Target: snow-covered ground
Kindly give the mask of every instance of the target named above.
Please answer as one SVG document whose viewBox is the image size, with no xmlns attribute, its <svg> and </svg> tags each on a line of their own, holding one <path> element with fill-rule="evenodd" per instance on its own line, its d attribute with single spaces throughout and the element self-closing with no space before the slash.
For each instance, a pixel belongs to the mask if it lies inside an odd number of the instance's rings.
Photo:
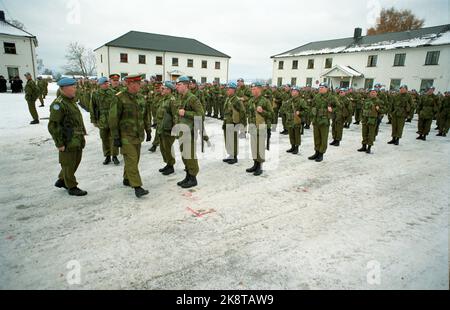
<svg viewBox="0 0 450 310">
<path fill-rule="evenodd" d="M 77 177 L 81 188 L 90 192 L 86 198 L 69 197 L 66 192 L 53 187 L 59 168 L 56 149 L 47 131 L 47 119 L 36 126 L 27 125 L 30 119 L 23 95 L 1 94 L 0 99 L 1 117 L 0 132 L 0 289 L 327 289 L 448 289 L 448 218 L 450 169 L 449 165 L 450 139 L 431 136 L 427 142 L 415 141 L 417 121 L 406 125 L 404 138 L 399 147 L 387 145 L 390 128 L 383 123 L 372 155 L 358 153 L 361 137 L 359 125 L 345 131 L 341 148 L 330 147 L 323 163 L 319 164 L 306 160 L 313 152 L 312 131 L 306 131 L 299 156 L 284 153 L 289 147 L 286 135 L 279 138 L 280 147 L 273 145 L 271 160 L 274 164 L 259 179 L 244 172 L 253 162 L 243 158 L 238 165 L 231 167 L 221 162 L 222 134 L 213 130 L 220 124 L 215 120 L 208 120 L 206 124 L 215 148 L 206 148 L 206 155 L 200 161 L 199 187 L 191 191 L 179 189 L 175 183 L 185 177 L 179 155 L 175 175 L 164 178 L 157 170 L 163 166 L 160 153 L 150 154 L 145 144 L 140 166 L 145 187 L 150 190 L 150 195 L 141 200 L 135 198 L 133 191 L 121 185 L 123 165 L 103 167 L 99 133 L 89 122 L 89 114 L 83 113 L 88 130 L 87 145 Z M 46 107 L 37 109 L 42 118 L 48 117 L 48 107 L 54 97 L 54 91 L 46 101 Z M 74 284 L 72 274 L 80 274 L 80 284 Z"/>
</svg>

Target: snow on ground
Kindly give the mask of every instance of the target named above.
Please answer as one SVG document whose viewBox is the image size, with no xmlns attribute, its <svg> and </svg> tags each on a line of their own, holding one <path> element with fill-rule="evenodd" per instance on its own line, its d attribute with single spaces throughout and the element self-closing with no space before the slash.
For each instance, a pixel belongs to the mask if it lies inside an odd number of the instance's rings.
<svg viewBox="0 0 450 310">
<path fill-rule="evenodd" d="M 176 176 L 162 177 L 157 170 L 163 166 L 160 153 L 148 153 L 149 144 L 144 146 L 140 165 L 145 186 L 152 193 L 146 198 L 138 201 L 132 191 L 121 186 L 123 165 L 103 167 L 100 141 L 97 130 L 89 124 L 88 113 L 83 113 L 88 131 L 87 146 L 77 175 L 81 188 L 88 190 L 89 196 L 82 198 L 69 197 L 66 192 L 53 187 L 59 168 L 55 148 L 47 131 L 45 118 L 38 126 L 28 126 L 29 117 L 23 95 L 1 94 L 0 99 L 2 118 L 0 125 L 0 172 L 0 289 L 356 289 L 448 289 L 448 251 L 449 161 L 450 139 L 431 136 L 427 142 L 416 141 L 416 121 L 406 125 L 404 138 L 398 148 L 388 145 L 390 127 L 383 124 L 372 156 L 355 152 L 360 145 L 360 126 L 345 130 L 342 148 L 330 147 L 323 163 L 319 164 L 306 160 L 313 152 L 311 131 L 306 131 L 299 156 L 287 155 L 288 137 L 279 137 L 280 148 L 273 145 L 272 163 L 278 159 L 261 178 L 246 175 L 245 170 L 253 162 L 243 158 L 237 166 L 231 167 L 221 162 L 220 155 L 208 156 L 200 161 L 199 187 L 191 191 L 179 189 L 175 183 L 184 177 L 181 161 L 177 161 Z M 207 128 L 217 151 L 222 145 L 222 134 L 212 132 L 219 122 L 207 120 Z M 70 269 L 78 264 L 80 268 L 81 281 L 79 285 L 69 284 Z M 48 107 L 54 96 L 54 92 L 39 111 L 41 117 L 48 117 Z"/>
</svg>

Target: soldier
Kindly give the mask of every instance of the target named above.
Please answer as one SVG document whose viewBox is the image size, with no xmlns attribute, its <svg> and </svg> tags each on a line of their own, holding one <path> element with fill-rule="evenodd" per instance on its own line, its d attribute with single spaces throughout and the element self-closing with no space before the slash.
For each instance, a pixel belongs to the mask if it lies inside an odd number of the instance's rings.
<svg viewBox="0 0 450 310">
<path fill-rule="evenodd" d="M 272 93 L 272 105 L 274 113 L 272 123 L 272 130 L 274 133 L 277 129 L 278 123 L 279 122 L 280 110 L 282 106 L 284 97 L 282 91 L 276 88 L 275 89 Z"/>
<path fill-rule="evenodd" d="M 141 144 L 144 140 L 144 134 L 145 132 L 147 142 L 151 142 L 151 111 L 148 110 L 145 99 L 139 92 L 141 85 L 142 75 L 130 75 L 125 78 L 127 89 L 116 94 L 116 98 L 111 107 L 109 118 L 109 123 L 112 134 L 114 138 L 114 147 L 121 147 L 121 154 L 123 155 L 125 164 L 124 169 L 124 176 L 123 185 L 134 188 L 136 197 L 140 198 L 150 193 L 142 187 L 142 182 L 138 168 L 141 151 Z"/>
<path fill-rule="evenodd" d="M 38 77 L 37 80 L 37 86 L 39 90 L 39 96 L 38 98 L 41 104 L 39 107 L 44 107 L 44 98 L 45 84 L 45 80 L 41 78 L 43 77 Z"/>
<path fill-rule="evenodd" d="M 100 89 L 93 93 L 90 111 L 91 124 L 92 122 L 95 127 L 99 128 L 102 144 L 103 154 L 105 158 L 103 165 L 107 165 L 111 163 L 111 156 L 115 165 L 121 164 L 117 157 L 119 153 L 119 149 L 114 145 L 112 134 L 109 125 L 109 115 L 111 106 L 116 99 L 115 92 L 111 89 L 107 77 L 103 77 L 98 80 L 98 82 Z"/>
<path fill-rule="evenodd" d="M 362 106 L 362 148 L 357 151 L 360 152 L 365 152 L 370 155 L 371 149 L 375 140 L 376 134 L 376 127 L 378 122 L 379 116 L 379 112 L 382 106 L 382 102 L 377 96 L 377 89 L 373 88 L 370 92 L 369 98 L 365 100 Z"/>
<path fill-rule="evenodd" d="M 408 92 L 408 88 L 405 84 L 400 87 L 400 94 L 395 97 L 393 101 L 392 112 L 392 140 L 387 143 L 392 144 L 399 146 L 399 140 L 402 138 L 403 130 L 407 116 L 411 109 L 412 103 L 412 97 Z"/>
<path fill-rule="evenodd" d="M 151 112 L 152 117 L 154 121 L 152 128 L 156 128 L 157 126 L 157 121 L 156 114 L 160 104 L 163 98 L 161 87 L 162 87 L 162 82 L 158 81 L 154 83 L 154 89 L 149 92 L 148 91 L 144 91 L 145 96 L 147 96 L 147 101 L 148 107 Z M 148 150 L 150 151 L 148 152 L 155 153 L 157 149 L 160 144 L 159 136 L 157 135 L 156 135 L 153 142 L 152 143 L 152 147 Z"/>
<path fill-rule="evenodd" d="M 347 101 L 346 93 L 345 89 L 341 89 L 339 93 L 338 99 L 332 107 L 333 111 L 332 116 L 332 133 L 333 141 L 329 144 L 332 146 L 339 147 L 342 140 L 344 124 L 344 106 L 348 106 L 349 99 Z"/>
<path fill-rule="evenodd" d="M 330 123 L 330 116 L 333 111 L 332 106 L 335 105 L 336 98 L 328 92 L 328 85 L 325 83 L 321 83 L 319 86 L 319 94 L 316 95 L 312 103 L 312 108 L 311 113 L 312 117 L 312 121 L 314 128 L 313 137 L 314 135 L 315 154 L 307 159 L 311 160 L 315 160 L 317 162 L 323 162 L 323 156 L 326 152 L 328 144 L 328 140 Z"/>
<path fill-rule="evenodd" d="M 30 73 L 26 73 L 25 76 L 27 80 L 27 82 L 25 88 L 25 101 L 26 99 L 28 105 L 29 111 L 33 119 L 30 123 L 31 125 L 38 124 L 39 124 L 39 117 L 37 112 L 35 103 L 38 98 L 40 93 L 39 89 L 36 84 L 32 79 L 32 77 Z"/>
<path fill-rule="evenodd" d="M 59 152 L 59 162 L 61 165 L 61 171 L 55 184 L 56 188 L 64 188 L 68 190 L 69 195 L 74 196 L 84 196 L 88 193 L 82 190 L 77 187 L 78 184 L 75 175 L 82 158 L 82 152 L 85 146 L 85 139 L 86 131 L 81 113 L 76 103 L 76 80 L 65 78 L 58 82 L 61 95 L 50 105 L 50 115 L 49 119 L 48 130 L 52 137 Z"/>
<path fill-rule="evenodd" d="M 426 136 L 429 134 L 434 116 L 435 116 L 439 109 L 439 97 L 434 94 L 435 89 L 434 87 L 430 87 L 425 95 L 421 97 L 418 104 L 417 109 L 419 115 L 418 126 L 418 131 L 419 137 L 417 137 L 417 140 L 421 140 L 426 141 Z"/>
<path fill-rule="evenodd" d="M 239 78 L 237 82 L 238 83 L 237 85 L 238 87 L 236 91 L 236 95 L 241 102 L 243 102 L 244 106 L 246 110 L 246 115 L 248 114 L 248 103 L 252 96 L 252 92 L 251 91 L 245 84 L 245 82 L 243 78 Z M 247 128 L 241 132 L 240 135 L 240 139 L 245 139 L 246 137 Z M 247 125 L 248 123 L 248 116 L 246 116 L 247 119 Z"/>
<path fill-rule="evenodd" d="M 272 105 L 262 94 L 261 83 L 254 83 L 251 89 L 253 97 L 248 103 L 247 112 L 249 128 L 251 143 L 252 157 L 254 160 L 254 166 L 246 170 L 247 173 L 252 173 L 256 176 L 259 176 L 263 173 L 262 166 L 265 161 L 265 152 L 267 139 L 271 134 L 271 124 L 273 117 L 273 110 Z M 266 148 L 269 148 L 268 143 Z"/>
<path fill-rule="evenodd" d="M 120 79 L 120 75 L 118 74 L 112 74 L 109 76 L 110 80 L 110 85 L 112 90 L 116 93 L 117 93 L 123 90 L 121 86 Z"/>
<path fill-rule="evenodd" d="M 352 123 L 353 116 L 354 110 L 353 103 L 350 99 L 347 89 L 342 89 L 340 94 L 339 101 L 341 102 L 342 106 L 342 111 L 344 123 L 344 128 L 349 129 Z M 344 95 L 342 95 L 342 92 L 344 92 Z"/>
<path fill-rule="evenodd" d="M 198 160 L 196 154 L 196 147 L 197 135 L 195 131 L 194 125 L 198 124 L 200 128 L 203 120 L 204 112 L 203 107 L 199 99 L 192 94 L 189 90 L 189 84 L 190 80 L 187 76 L 183 76 L 178 79 L 176 86 L 177 92 L 179 93 L 178 102 L 178 112 L 177 123 L 188 126 L 190 133 L 190 137 L 185 137 L 182 131 L 179 136 L 181 140 L 180 150 L 182 155 L 182 159 L 185 166 L 186 176 L 184 180 L 177 183 L 177 185 L 185 189 L 191 188 L 198 185 L 197 177 L 199 170 Z"/>
<path fill-rule="evenodd" d="M 283 109 L 283 105 L 290 99 L 291 90 L 291 86 L 288 84 L 284 86 L 280 93 L 282 103 L 280 109 Z M 283 114 L 281 114 L 283 129 L 284 130 L 279 133 L 282 135 L 288 135 L 289 133 L 286 124 L 286 116 Z"/>
<path fill-rule="evenodd" d="M 360 95 L 360 93 L 352 91 L 354 90 L 352 89 L 350 89 L 349 93 L 350 99 L 352 102 L 353 103 L 355 120 L 354 125 L 359 125 L 361 120 L 362 104 L 362 99 Z"/>
<path fill-rule="evenodd" d="M 244 129 L 240 128 L 247 126 L 246 112 L 245 107 L 242 101 L 238 99 L 236 95 L 236 91 L 237 87 L 236 83 L 229 83 L 227 90 L 227 97 L 224 107 L 224 120 L 223 127 L 224 135 L 226 152 L 230 156 L 222 161 L 231 165 L 238 163 L 239 140 L 238 133 Z"/>
<path fill-rule="evenodd" d="M 302 119 L 308 111 L 307 103 L 300 95 L 300 89 L 295 85 L 291 90 L 291 97 L 288 101 L 284 103 L 281 111 L 279 112 L 285 115 L 286 123 L 287 128 L 291 145 L 291 149 L 287 150 L 287 153 L 291 153 L 295 155 L 299 154 L 299 148 L 301 144 Z"/>
<path fill-rule="evenodd" d="M 157 121 L 156 135 L 159 135 L 160 149 L 164 162 L 166 166 L 158 171 L 166 176 L 173 174 L 174 172 L 175 159 L 173 155 L 173 145 L 175 141 L 175 137 L 171 135 L 172 129 L 176 123 L 178 112 L 177 101 L 174 94 L 175 90 L 175 87 L 172 82 L 165 82 L 162 88 L 162 93 L 163 97 L 156 113 Z"/>
<path fill-rule="evenodd" d="M 436 136 L 446 137 L 449 130 L 450 124 L 450 92 L 448 91 L 447 91 L 440 105 L 438 114 L 437 118 L 439 119 L 439 132 Z"/>
</svg>

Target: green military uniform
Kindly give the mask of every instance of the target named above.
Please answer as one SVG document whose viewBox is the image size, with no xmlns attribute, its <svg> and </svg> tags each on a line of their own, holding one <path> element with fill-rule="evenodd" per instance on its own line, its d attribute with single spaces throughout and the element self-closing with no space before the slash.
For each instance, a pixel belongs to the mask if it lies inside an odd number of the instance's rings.
<svg viewBox="0 0 450 310">
<path fill-rule="evenodd" d="M 435 116 L 439 109 L 439 97 L 433 94 L 429 95 L 425 95 L 421 97 L 417 107 L 418 115 L 419 113 L 418 128 L 418 132 L 420 136 L 419 138 L 426 139 L 425 137 L 429 134 L 434 116 Z"/>
<path fill-rule="evenodd" d="M 128 180 L 131 187 L 138 188 L 142 186 L 142 182 L 138 167 L 140 159 L 141 149 L 141 144 L 144 140 L 144 133 L 147 133 L 147 141 L 151 135 L 151 111 L 148 110 L 144 97 L 140 94 L 133 94 L 126 90 L 115 95 L 117 99 L 112 104 L 109 117 L 109 125 L 115 140 L 120 139 L 121 145 L 121 154 L 123 155 L 125 164 L 124 171 L 124 180 Z"/>
<path fill-rule="evenodd" d="M 37 83 L 37 84 L 39 91 L 39 100 L 41 104 L 41 106 L 44 106 L 44 99 L 46 95 L 47 92 L 48 94 L 47 88 L 48 84 L 47 80 L 41 79 L 39 79 Z"/>
<path fill-rule="evenodd" d="M 354 110 L 353 103 L 350 99 L 350 98 L 347 93 L 347 95 L 338 97 L 340 102 L 341 102 L 342 108 L 342 115 L 344 124 L 344 128 L 349 128 L 352 123 L 353 116 Z"/>
<path fill-rule="evenodd" d="M 243 86 L 239 86 L 236 91 L 236 95 L 241 102 L 243 102 L 245 109 L 246 113 L 247 125 L 248 123 L 248 105 L 249 101 L 252 97 L 252 93 L 250 89 L 245 85 L 241 85 Z M 245 128 L 245 132 L 242 133 L 241 137 L 245 138 L 244 137 L 245 133 L 248 130 L 246 129 Z"/>
<path fill-rule="evenodd" d="M 95 126 L 99 128 L 102 145 L 103 153 L 104 157 L 117 156 L 119 153 L 119 148 L 114 146 L 112 133 L 109 124 L 109 115 L 111 107 L 115 100 L 117 100 L 115 93 L 112 89 L 108 88 L 109 89 L 100 89 L 92 94 L 92 98 L 90 110 L 90 117 L 91 121 Z"/>
<path fill-rule="evenodd" d="M 363 149 L 360 151 L 366 151 L 366 146 L 369 146 L 369 154 L 370 152 L 370 147 L 373 146 L 376 136 L 376 129 L 380 112 L 379 112 L 381 108 L 383 103 L 381 99 L 377 97 L 369 98 L 364 101 L 362 107 L 362 139 Z"/>
<path fill-rule="evenodd" d="M 304 115 L 308 113 L 308 107 L 306 101 L 299 95 L 297 96 L 293 96 L 287 101 L 283 105 L 280 113 L 285 115 L 286 122 L 286 126 L 288 130 L 289 137 L 292 148 L 287 152 L 291 153 L 298 154 L 298 148 L 301 144 L 302 119 Z"/>
<path fill-rule="evenodd" d="M 352 102 L 354 107 L 355 119 L 355 123 L 353 124 L 359 125 L 361 121 L 362 103 L 362 101 L 361 94 L 355 92 L 351 92 L 353 93 L 350 93 L 350 99 Z"/>
<path fill-rule="evenodd" d="M 86 131 L 81 113 L 76 103 L 76 99 L 71 99 L 61 95 L 50 105 L 50 114 L 48 128 L 57 148 L 65 147 L 64 152 L 59 152 L 59 162 L 61 166 L 61 170 L 58 179 L 64 182 L 66 188 L 71 189 L 76 188 L 78 184 L 75 175 L 82 158 L 82 152 L 86 144 L 85 139 Z"/>
<path fill-rule="evenodd" d="M 25 101 L 26 99 L 28 105 L 29 111 L 33 119 L 33 121 L 37 122 L 39 121 L 39 117 L 36 109 L 36 105 L 35 104 L 37 99 L 39 98 L 40 94 L 39 88 L 33 80 L 29 79 L 26 84 L 24 91 L 25 91 Z"/>
<path fill-rule="evenodd" d="M 323 156 L 326 152 L 328 144 L 328 139 L 331 113 L 328 110 L 329 107 L 336 105 L 336 99 L 333 94 L 327 93 L 322 94 L 317 94 L 314 98 L 312 105 L 311 116 L 312 114 L 312 121 L 314 128 L 314 140 L 315 150 L 317 154 Z M 318 159 L 316 158 L 310 158 L 313 159 Z"/>
<path fill-rule="evenodd" d="M 160 102 L 156 115 L 157 120 L 156 121 L 157 125 L 156 132 L 157 136 L 159 136 L 160 145 L 160 149 L 163 159 L 164 163 L 168 166 L 173 167 L 176 161 L 173 155 L 173 145 L 175 141 L 175 137 L 171 135 L 172 129 L 175 124 L 176 124 L 178 115 L 178 109 L 176 97 L 172 94 L 163 96 Z"/>
<path fill-rule="evenodd" d="M 439 131 L 438 136 L 446 136 L 448 133 L 450 125 L 450 93 L 447 93 L 441 101 L 439 107 L 439 109 L 437 117 L 439 120 Z"/>
<path fill-rule="evenodd" d="M 237 160 L 239 149 L 239 139 L 238 135 L 239 129 L 235 126 L 247 126 L 246 111 L 245 107 L 242 101 L 234 94 L 226 99 L 224 106 L 224 120 L 223 127 L 225 144 L 226 152 L 232 159 Z"/>
<path fill-rule="evenodd" d="M 249 132 L 251 136 L 251 143 L 252 157 L 254 161 L 260 164 L 265 163 L 265 153 L 267 140 L 267 136 L 271 129 L 271 123 L 273 119 L 273 110 L 271 102 L 262 95 L 257 98 L 254 97 L 249 101 L 247 110 L 248 112 L 248 124 L 254 125 L 250 128 Z M 262 107 L 263 111 L 262 113 L 257 112 L 257 107 Z"/>
<path fill-rule="evenodd" d="M 277 89 L 272 95 L 272 105 L 274 113 L 272 121 L 272 123 L 274 126 L 274 130 L 276 130 L 276 128 L 278 125 L 279 120 L 280 110 L 282 106 L 284 98 L 283 94 L 281 90 Z"/>
<path fill-rule="evenodd" d="M 340 141 L 342 141 L 344 124 L 344 105 L 346 104 L 347 98 L 344 96 L 337 96 L 335 100 L 333 106 L 332 104 L 333 111 L 331 115 L 332 123 L 332 135 L 333 141 L 330 145 L 338 146 L 340 145 Z"/>
<path fill-rule="evenodd" d="M 410 94 L 406 93 L 399 94 L 395 97 L 393 101 L 392 112 L 392 135 L 393 141 L 391 141 L 391 144 L 394 143 L 398 144 L 398 140 L 402 138 L 403 131 L 406 119 L 411 109 L 412 103 L 412 98 Z"/>
</svg>

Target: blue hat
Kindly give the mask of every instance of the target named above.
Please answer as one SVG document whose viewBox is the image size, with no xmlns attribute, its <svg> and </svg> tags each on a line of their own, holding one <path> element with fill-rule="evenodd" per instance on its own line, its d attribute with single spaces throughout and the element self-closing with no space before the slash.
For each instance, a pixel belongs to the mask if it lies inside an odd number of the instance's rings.
<svg viewBox="0 0 450 310">
<path fill-rule="evenodd" d="M 374 86 L 374 88 L 381 88 L 382 87 L 381 83 L 376 83 Z"/>
<path fill-rule="evenodd" d="M 58 86 L 60 87 L 71 86 L 76 84 L 78 82 L 75 79 L 71 78 L 64 78 L 60 80 L 57 83 Z"/>
<path fill-rule="evenodd" d="M 405 88 L 403 89 L 408 89 L 408 86 L 406 85 L 402 85 L 401 84 L 400 89 Z"/>
<path fill-rule="evenodd" d="M 170 90 L 175 90 L 175 87 L 173 83 L 169 81 L 165 81 L 167 82 L 164 82 L 164 86 L 167 88 L 172 89 Z"/>
<path fill-rule="evenodd" d="M 379 90 L 380 89 L 373 87 L 375 88 L 371 88 L 369 91 L 371 92 L 374 91 L 378 92 Z"/>
<path fill-rule="evenodd" d="M 240 78 L 236 81 L 239 82 L 245 82 L 243 78 Z"/>
<path fill-rule="evenodd" d="M 291 89 L 291 91 L 300 91 L 300 88 L 296 86 L 293 86 Z"/>
<path fill-rule="evenodd" d="M 236 89 L 237 88 L 237 84 L 233 82 L 231 82 L 226 86 L 229 88 Z"/>
<path fill-rule="evenodd" d="M 190 81 L 189 77 L 185 76 L 182 76 L 178 78 L 177 83 L 189 83 Z"/>
<path fill-rule="evenodd" d="M 328 84 L 324 82 L 322 83 L 320 83 L 319 88 L 322 87 L 329 88 Z"/>
<path fill-rule="evenodd" d="M 262 87 L 262 83 L 260 82 L 254 82 L 254 84 L 253 82 L 251 86 L 254 87 Z"/>
<path fill-rule="evenodd" d="M 106 77 L 102 77 L 98 80 L 98 84 L 101 85 L 106 84 L 104 83 L 108 82 L 108 78 Z"/>
</svg>

